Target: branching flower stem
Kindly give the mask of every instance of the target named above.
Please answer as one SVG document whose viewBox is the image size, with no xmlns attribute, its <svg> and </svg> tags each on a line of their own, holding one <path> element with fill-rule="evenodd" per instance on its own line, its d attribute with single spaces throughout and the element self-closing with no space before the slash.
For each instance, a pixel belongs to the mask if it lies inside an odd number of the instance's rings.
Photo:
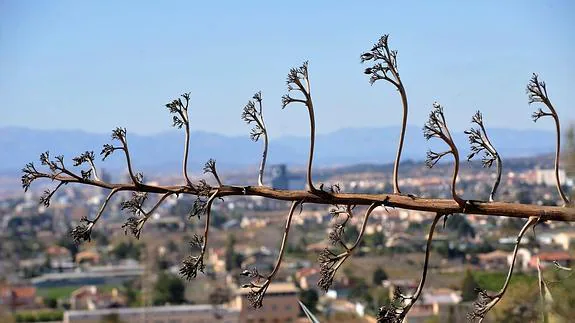
<svg viewBox="0 0 575 323">
<path fill-rule="evenodd" d="M 260 99 L 259 103 L 260 113 L 262 116 L 260 121 L 261 121 L 260 125 L 264 130 L 263 134 L 264 138 L 264 142 L 262 154 L 262 158 L 260 164 L 258 175 L 258 185 L 260 186 L 264 186 L 263 179 L 266 163 L 267 158 L 269 141 L 267 132 L 262 112 L 262 104 Z"/>
<path fill-rule="evenodd" d="M 304 200 L 308 203 L 331 205 L 335 204 L 344 205 L 368 205 L 386 200 L 386 206 L 391 207 L 438 213 L 449 213 L 480 214 L 501 217 L 528 218 L 532 216 L 541 216 L 543 220 L 575 222 L 575 208 L 569 208 L 531 204 L 523 204 L 503 202 L 480 202 L 468 203 L 464 208 L 451 199 L 422 198 L 391 194 L 338 193 L 326 195 L 317 195 L 305 190 L 277 190 L 269 187 L 249 186 L 238 186 L 224 185 L 217 189 L 217 197 L 234 196 L 257 196 L 287 201 Z M 182 194 L 198 195 L 203 193 L 195 187 L 176 185 L 167 186 L 142 184 L 137 186 L 132 183 L 123 183 L 115 184 L 92 180 L 86 181 L 61 174 L 56 176 L 39 172 L 34 179 L 43 178 L 76 184 L 80 184 L 109 189 L 120 188 L 124 191 L 155 193 L 160 194 L 170 192 Z M 210 188 L 210 195 L 215 192 L 216 188 Z"/>
<path fill-rule="evenodd" d="M 187 184 L 191 186 L 191 181 L 189 178 L 187 168 L 188 161 L 189 155 L 190 133 L 190 130 L 188 118 L 187 109 L 186 108 L 185 121 L 185 136 L 184 155 L 182 168 L 183 170 L 183 174 Z"/>
<path fill-rule="evenodd" d="M 142 209 L 141 210 L 143 217 L 139 219 L 138 224 L 132 231 L 137 239 L 139 239 L 145 223 L 154 213 L 165 200 L 165 199 L 174 194 L 176 193 L 172 192 L 168 192 L 164 194 L 163 194 L 159 200 L 154 205 L 150 210 L 146 212 Z"/>
<path fill-rule="evenodd" d="M 207 201 L 206 208 L 206 221 L 205 223 L 203 239 L 203 243 L 201 247 L 200 257 L 202 261 L 206 251 L 208 240 L 209 230 L 211 215 L 211 211 L 212 205 L 215 199 L 217 198 L 219 189 L 216 189 L 209 197 Z"/>
<path fill-rule="evenodd" d="M 456 183 L 459 170 L 459 155 L 458 150 L 448 128 L 444 115 L 442 106 L 438 103 L 434 103 L 432 112 L 430 114 L 428 122 L 425 125 L 423 129 L 424 137 L 428 140 L 433 137 L 439 138 L 449 146 L 450 150 L 442 153 L 436 153 L 432 151 L 428 151 L 427 156 L 426 163 L 429 168 L 433 167 L 441 158 L 447 154 L 452 154 L 454 159 L 454 169 L 452 177 L 451 189 L 452 197 L 462 208 L 465 207 L 466 201 L 459 196 L 456 191 Z"/>
<path fill-rule="evenodd" d="M 121 191 L 121 188 L 115 188 L 113 189 L 112 189 L 106 198 L 104 202 L 101 206 L 99 210 L 96 215 L 92 221 L 92 222 L 94 226 L 103 213 L 112 197 L 118 192 Z"/>
<path fill-rule="evenodd" d="M 263 116 L 263 108 L 261 92 L 257 92 L 252 98 L 257 102 L 257 109 L 255 102 L 250 100 L 244 108 L 241 118 L 249 124 L 255 122 L 255 127 L 250 131 L 250 136 L 253 141 L 258 141 L 263 134 L 264 138 L 263 150 L 258 175 L 258 186 L 264 186 L 263 179 L 267 157 L 268 151 L 268 144 L 269 142 L 267 130 Z"/>
<path fill-rule="evenodd" d="M 103 213 L 112 197 L 118 192 L 122 190 L 122 188 L 113 188 L 110 192 L 101 206 L 96 215 L 92 220 L 85 218 L 82 219 L 80 224 L 76 228 L 71 231 L 71 235 L 76 242 L 89 241 L 91 238 L 91 233 L 93 228 Z"/>
<path fill-rule="evenodd" d="M 519 247 L 523 236 L 528 229 L 538 223 L 542 218 L 533 216 L 529 218 L 522 228 L 517 236 L 512 256 L 510 267 L 504 283 L 500 291 L 494 295 L 488 295 L 486 291 L 482 290 L 479 293 L 478 298 L 474 305 L 474 311 L 467 316 L 471 319 L 479 319 L 478 322 L 482 322 L 485 316 L 502 298 L 506 291 L 512 276 Z"/>
<path fill-rule="evenodd" d="M 416 290 L 412 296 L 406 297 L 404 299 L 405 303 L 402 311 L 401 318 L 404 318 L 408 313 L 413 305 L 419 298 L 423 290 L 425 283 L 429 265 L 429 259 L 431 251 L 431 247 L 434 231 L 437 224 L 441 218 L 446 215 L 439 213 L 437 213 L 432 222 L 429 233 L 427 239 L 425 255 L 421 280 Z"/>
<path fill-rule="evenodd" d="M 365 70 L 365 74 L 371 75 L 370 82 L 372 84 L 376 81 L 382 79 L 390 83 L 397 89 L 400 94 L 403 108 L 402 123 L 398 147 L 393 169 L 393 190 L 394 194 L 401 194 L 398 183 L 398 177 L 399 165 L 401 157 L 407 125 L 408 109 L 408 103 L 406 91 L 398 72 L 397 59 L 397 51 L 389 49 L 388 41 L 389 35 L 383 35 L 380 39 L 373 47 L 370 52 L 367 52 L 361 55 L 362 62 L 371 61 L 380 61 L 384 64 L 377 63 L 372 67 Z M 390 72 L 391 76 L 386 73 Z"/>
<path fill-rule="evenodd" d="M 137 186 L 141 184 L 133 170 L 128 144 L 126 132 L 126 128 L 117 128 L 113 133 L 112 137 L 120 141 L 123 147 L 119 147 L 124 153 L 126 160 L 126 164 L 128 169 L 129 175 L 133 183 Z"/>
<path fill-rule="evenodd" d="M 292 219 L 294 213 L 297 206 L 302 204 L 302 201 L 293 201 L 289 211 L 285 226 L 280 248 L 276 262 L 270 274 L 266 276 L 264 282 L 260 284 L 259 281 L 265 277 L 259 274 L 251 275 L 255 280 L 255 281 L 243 287 L 250 288 L 250 300 L 251 304 L 254 308 L 258 308 L 262 306 L 262 302 L 266 292 L 270 284 L 277 273 L 278 272 L 282 262 L 286 247 Z M 244 272 L 249 276 L 249 270 Z"/>
<path fill-rule="evenodd" d="M 306 180 L 307 178 L 307 189 L 311 192 L 321 192 L 321 190 L 316 189 L 312 180 L 312 169 L 315 141 L 315 122 L 313 102 L 311 95 L 311 88 L 308 70 L 308 63 L 306 60 L 301 67 L 291 69 L 287 79 L 288 91 L 293 91 L 300 92 L 304 97 L 304 99 L 293 98 L 289 94 L 282 96 L 282 105 L 284 109 L 289 103 L 301 103 L 305 105 L 308 111 L 310 124 L 310 140 Z"/>
<path fill-rule="evenodd" d="M 554 169 L 555 173 L 556 185 L 559 194 L 564 203 L 565 206 L 569 205 L 569 200 L 561 186 L 559 175 L 560 148 L 561 140 L 561 134 L 559 118 L 555 109 L 548 96 L 545 82 L 539 80 L 537 74 L 533 73 L 532 77 L 528 83 L 526 92 L 528 93 L 529 103 L 543 103 L 548 108 L 549 112 L 546 112 L 540 109 L 532 114 L 533 121 L 536 122 L 540 117 L 550 116 L 554 119 L 556 130 L 556 149 Z"/>
<path fill-rule="evenodd" d="M 502 162 L 500 156 L 491 142 L 484 127 L 482 114 L 478 110 L 473 117 L 472 122 L 478 125 L 479 129 L 472 128 L 463 132 L 468 135 L 471 146 L 471 153 L 467 156 L 468 160 L 471 160 L 474 156 L 483 151 L 484 155 L 482 159 L 482 163 L 484 167 L 491 167 L 494 161 L 496 162 L 497 171 L 496 178 L 490 193 L 489 198 L 490 203 L 494 201 L 494 196 L 500 183 L 502 172 Z"/>
<path fill-rule="evenodd" d="M 382 202 L 377 202 L 370 205 L 366 211 L 363 220 L 362 225 L 357 238 L 353 245 L 347 246 L 343 241 L 339 240 L 341 245 L 344 249 L 343 253 L 337 254 L 333 253 L 327 248 L 322 251 L 319 258 L 321 268 L 320 273 L 321 277 L 317 285 L 326 292 L 331 285 L 338 270 L 345 261 L 350 257 L 353 252 L 360 244 L 366 228 L 369 217 L 373 210 L 382 204 Z"/>
<path fill-rule="evenodd" d="M 192 184 L 188 176 L 187 167 L 189 155 L 190 132 L 190 128 L 189 115 L 188 111 L 190 100 L 190 93 L 183 93 L 180 98 L 173 100 L 165 105 L 171 114 L 174 114 L 173 119 L 173 126 L 179 128 L 183 126 L 185 130 L 185 134 L 184 153 L 182 165 L 182 170 L 184 178 L 186 181 L 187 185 L 191 186 Z M 183 97 L 184 101 L 181 101 Z"/>
</svg>

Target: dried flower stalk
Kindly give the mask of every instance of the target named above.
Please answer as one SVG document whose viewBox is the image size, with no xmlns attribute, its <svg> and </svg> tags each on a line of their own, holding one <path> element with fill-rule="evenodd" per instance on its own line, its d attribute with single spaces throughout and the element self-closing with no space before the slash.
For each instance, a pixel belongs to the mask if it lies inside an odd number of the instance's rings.
<svg viewBox="0 0 575 323">
<path fill-rule="evenodd" d="M 291 69 L 287 77 L 288 92 L 296 91 L 301 93 L 304 97 L 303 99 L 299 98 L 295 98 L 287 94 L 282 97 L 282 106 L 283 108 L 292 103 L 301 103 L 305 105 L 308 111 L 310 124 L 310 142 L 307 169 L 307 189 L 311 192 L 316 192 L 320 191 L 314 187 L 312 179 L 312 166 L 314 153 L 315 139 L 315 121 L 313 103 L 311 95 L 311 88 L 308 70 L 308 62 L 306 61 L 300 67 Z"/>
<path fill-rule="evenodd" d="M 168 110 L 171 114 L 174 114 L 173 119 L 173 127 L 181 128 L 184 127 L 185 131 L 184 155 L 183 157 L 182 170 L 184 178 L 186 181 L 187 185 L 191 185 L 192 183 L 188 176 L 187 167 L 189 155 L 190 132 L 189 115 L 188 111 L 190 100 L 190 92 L 181 95 L 181 98 L 178 98 L 170 102 L 165 105 Z M 184 101 L 181 101 L 183 97 Z"/>
<path fill-rule="evenodd" d="M 550 116 L 554 119 L 556 130 L 556 149 L 554 169 L 555 170 L 556 186 L 560 196 L 563 201 L 565 206 L 569 205 L 569 200 L 561 186 L 559 175 L 560 148 L 561 140 L 561 135 L 559 118 L 557 113 L 548 96 L 545 81 L 540 81 L 537 74 L 533 73 L 532 77 L 529 82 L 526 90 L 529 100 L 529 104 L 536 103 L 542 103 L 548 108 L 549 112 L 544 111 L 540 108 L 532 114 L 533 121 L 535 122 L 542 117 Z"/>
<path fill-rule="evenodd" d="M 446 123 L 443 111 L 443 107 L 437 102 L 433 104 L 433 109 L 429 116 L 429 119 L 423 129 L 424 137 L 428 140 L 434 137 L 439 138 L 445 142 L 449 146 L 449 150 L 444 152 L 438 153 L 429 150 L 427 154 L 426 165 L 431 169 L 444 155 L 451 154 L 454 158 L 454 168 L 451 186 L 451 191 L 453 199 L 462 207 L 464 207 L 466 202 L 456 193 L 456 184 L 459 168 L 459 155 L 458 150 L 452 138 Z"/>
<path fill-rule="evenodd" d="M 258 308 L 262 307 L 262 302 L 268 287 L 277 273 L 279 269 L 284 255 L 292 219 L 295 210 L 297 206 L 303 203 L 300 201 L 294 201 L 291 206 L 286 221 L 285 227 L 281 244 L 277 260 L 270 274 L 266 276 L 264 276 L 258 273 L 257 269 L 245 270 L 242 273 L 243 276 L 247 276 L 252 278 L 255 280 L 241 287 L 245 288 L 249 288 L 250 290 L 248 297 L 250 304 L 253 308 Z M 263 279 L 263 283 L 259 282 Z"/>
<path fill-rule="evenodd" d="M 422 292 L 426 279 L 428 269 L 430 252 L 431 252 L 431 246 L 434 230 L 441 217 L 446 215 L 437 213 L 431 225 L 427 240 L 426 249 L 421 280 L 415 292 L 410 296 L 403 295 L 399 291 L 394 295 L 394 299 L 388 304 L 380 308 L 377 317 L 378 323 L 401 323 L 407 315 L 413 305 L 419 298 Z"/>
<path fill-rule="evenodd" d="M 471 152 L 466 159 L 470 160 L 483 151 L 482 163 L 483 167 L 491 167 L 494 161 L 496 162 L 497 172 L 496 179 L 491 190 L 489 197 L 490 202 L 494 202 L 494 197 L 501 179 L 502 171 L 502 162 L 498 153 L 490 141 L 483 123 L 483 118 L 481 113 L 478 110 L 472 118 L 472 123 L 478 124 L 479 128 L 472 128 L 463 132 L 469 136 L 469 141 L 471 145 Z"/>
<path fill-rule="evenodd" d="M 403 108 L 402 125 L 393 171 L 393 192 L 396 194 L 401 194 L 398 183 L 398 177 L 399 165 L 401 157 L 407 125 L 408 109 L 408 104 L 406 91 L 399 75 L 397 63 L 397 51 L 389 49 L 388 42 L 389 35 L 386 34 L 380 38 L 378 42 L 374 45 L 370 51 L 361 55 L 361 59 L 362 63 L 370 61 L 374 62 L 373 66 L 364 70 L 364 74 L 371 75 L 369 82 L 373 85 L 377 80 L 384 80 L 390 83 L 397 89 L 400 94 Z"/>
<path fill-rule="evenodd" d="M 505 281 L 500 291 L 493 295 L 489 295 L 486 290 L 479 290 L 478 297 L 474 304 L 474 308 L 472 312 L 468 314 L 469 321 L 478 320 L 478 322 L 482 322 L 485 316 L 502 298 L 508 286 L 511 279 L 519 246 L 523 236 L 528 229 L 538 223 L 541 219 L 541 217 L 530 217 L 522 228 L 517 236 L 510 267 Z"/>
<path fill-rule="evenodd" d="M 268 150 L 268 136 L 266 127 L 263 116 L 262 96 L 260 91 L 253 95 L 253 101 L 250 100 L 245 107 L 241 116 L 244 121 L 250 125 L 253 121 L 256 125 L 251 129 L 250 136 L 252 140 L 257 142 L 263 134 L 264 139 L 263 150 L 258 175 L 258 186 L 264 186 L 263 179 L 267 156 Z"/>
<path fill-rule="evenodd" d="M 327 291 L 332 283 L 338 270 L 345 261 L 350 257 L 352 253 L 359 245 L 364 234 L 369 217 L 373 210 L 384 203 L 382 202 L 371 204 L 365 213 L 361 228 L 358 236 L 354 244 L 348 247 L 342 239 L 341 235 L 344 231 L 340 231 L 337 237 L 331 237 L 334 239 L 343 247 L 344 251 L 341 253 L 337 254 L 326 248 L 321 252 L 318 258 L 320 265 L 320 278 L 317 284 L 322 290 Z M 351 210 L 348 210 L 348 215 L 351 216 Z M 345 222 L 347 222 L 346 218 Z"/>
</svg>

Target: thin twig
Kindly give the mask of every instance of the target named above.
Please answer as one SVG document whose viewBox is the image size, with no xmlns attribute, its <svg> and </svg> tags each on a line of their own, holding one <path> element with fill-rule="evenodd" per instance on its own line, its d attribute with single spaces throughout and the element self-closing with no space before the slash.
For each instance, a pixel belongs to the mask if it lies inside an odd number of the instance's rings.
<svg viewBox="0 0 575 323">
<path fill-rule="evenodd" d="M 459 170 L 459 155 L 458 150 L 448 128 L 444 115 L 442 106 L 437 102 L 433 104 L 433 109 L 429 116 L 429 118 L 423 128 L 424 136 L 427 140 L 434 137 L 439 138 L 449 146 L 450 150 L 442 153 L 436 153 L 430 150 L 427 155 L 426 163 L 429 167 L 433 167 L 441 158 L 447 154 L 452 154 L 454 159 L 454 168 L 452 178 L 451 189 L 452 197 L 460 206 L 465 207 L 466 201 L 459 196 L 456 191 L 456 183 Z"/>
<path fill-rule="evenodd" d="M 393 192 L 396 194 L 401 194 L 398 183 L 398 179 L 399 165 L 401 157 L 407 125 L 408 109 L 408 103 L 406 91 L 398 72 L 397 63 L 397 51 L 389 49 L 388 42 L 389 35 L 383 35 L 370 51 L 361 55 L 361 62 L 371 61 L 375 62 L 380 61 L 384 63 L 375 63 L 371 68 L 367 68 L 363 73 L 371 75 L 370 82 L 372 85 L 378 80 L 382 79 L 393 85 L 399 91 L 402 102 L 403 109 L 402 120 L 402 124 L 396 156 L 393 169 Z M 391 72 L 391 77 L 386 73 Z"/>
<path fill-rule="evenodd" d="M 318 192 L 318 191 L 313 184 L 312 177 L 312 166 L 314 153 L 315 139 L 315 120 L 313 103 L 311 95 L 311 88 L 308 70 L 308 62 L 306 61 L 300 67 L 291 69 L 287 79 L 288 91 L 293 91 L 300 92 L 304 97 L 304 99 L 293 98 L 289 94 L 282 96 L 282 105 L 284 109 L 289 103 L 302 103 L 307 107 L 310 124 L 310 140 L 306 179 L 307 181 L 307 189 L 311 192 Z"/>
<path fill-rule="evenodd" d="M 256 308 L 260 308 L 267 289 L 280 268 L 282 260 L 284 255 L 293 215 L 295 210 L 298 205 L 302 204 L 302 201 L 293 201 L 286 220 L 284 231 L 278 256 L 275 264 L 270 274 L 264 277 L 257 272 L 257 270 L 244 270 L 242 274 L 255 279 L 255 282 L 242 286 L 245 288 L 250 288 L 248 298 L 252 307 Z M 266 280 L 260 285 L 259 280 L 264 279 Z"/>
<path fill-rule="evenodd" d="M 446 215 L 441 213 L 437 213 L 432 222 L 427 239 L 425 255 L 422 274 L 422 277 L 418 286 L 414 293 L 410 296 L 406 296 L 396 292 L 396 299 L 392 300 L 389 304 L 384 306 L 379 309 L 378 318 L 377 316 L 378 322 L 384 323 L 391 322 L 389 323 L 402 322 L 409 312 L 412 307 L 419 298 L 423 290 L 425 283 L 429 265 L 429 259 L 431 251 L 431 247 L 434 231 L 437 224 L 441 218 Z"/>
<path fill-rule="evenodd" d="M 93 220 L 89 220 L 86 218 L 82 218 L 80 224 L 74 229 L 70 233 L 73 239 L 78 243 L 85 241 L 91 241 L 91 233 L 93 228 L 103 213 L 112 197 L 118 192 L 122 190 L 121 188 L 113 188 L 110 192 L 101 206 Z"/>
<path fill-rule="evenodd" d="M 559 118 L 557 113 L 548 96 L 545 82 L 539 80 L 537 74 L 533 73 L 532 77 L 528 83 L 526 91 L 528 94 L 530 104 L 535 103 L 543 103 L 548 108 L 550 112 L 546 112 L 540 109 L 532 115 L 533 121 L 536 122 L 540 117 L 550 116 L 554 119 L 556 130 L 556 148 L 554 168 L 555 173 L 556 185 L 559 194 L 563 201 L 565 206 L 569 205 L 569 200 L 561 186 L 559 175 L 560 148 L 561 140 L 561 134 Z"/>
<path fill-rule="evenodd" d="M 494 201 L 494 197 L 501 179 L 502 171 L 502 162 L 500 156 L 491 142 L 484 127 L 482 114 L 478 110 L 472 118 L 472 122 L 478 125 L 479 129 L 472 128 L 463 132 L 469 136 L 469 141 L 471 145 L 471 152 L 466 159 L 470 160 L 479 153 L 483 151 L 484 153 L 482 160 L 483 167 L 491 167 L 494 161 L 496 162 L 497 171 L 496 178 L 491 190 L 489 197 L 490 202 Z"/>
<path fill-rule="evenodd" d="M 260 164 L 258 175 L 258 186 L 264 186 L 263 179 L 267 156 L 268 150 L 268 143 L 269 143 L 267 131 L 263 116 L 263 112 L 262 97 L 261 92 L 257 92 L 253 97 L 258 106 L 257 109 L 255 102 L 250 100 L 244 108 L 242 115 L 242 119 L 249 124 L 253 122 L 256 123 L 255 127 L 251 129 L 250 136 L 253 141 L 259 141 L 260 136 L 264 135 L 264 142 L 263 147 L 262 158 Z"/>
<path fill-rule="evenodd" d="M 338 270 L 345 261 L 350 257 L 353 252 L 359 245 L 364 234 L 369 217 L 373 210 L 382 204 L 382 202 L 378 202 L 370 205 L 365 213 L 360 231 L 353 245 L 349 247 L 342 241 L 340 235 L 338 241 L 341 243 L 345 250 L 340 254 L 336 254 L 327 248 L 322 251 L 319 256 L 320 268 L 320 278 L 317 285 L 326 292 L 329 289 Z"/>
<path fill-rule="evenodd" d="M 517 253 L 523 236 L 528 229 L 538 223 L 542 218 L 533 216 L 529 218 L 522 228 L 517 236 L 512 256 L 510 267 L 504 283 L 500 291 L 494 295 L 490 295 L 484 290 L 479 290 L 478 298 L 474 304 L 474 311 L 468 314 L 468 319 L 473 320 L 478 319 L 478 322 L 482 322 L 485 316 L 502 298 L 508 286 L 512 276 L 515 264 Z"/>
</svg>

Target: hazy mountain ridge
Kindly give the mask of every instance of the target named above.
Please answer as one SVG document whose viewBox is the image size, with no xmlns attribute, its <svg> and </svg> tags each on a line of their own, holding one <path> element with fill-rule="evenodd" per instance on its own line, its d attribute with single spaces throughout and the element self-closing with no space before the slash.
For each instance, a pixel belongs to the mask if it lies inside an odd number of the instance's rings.
<svg viewBox="0 0 575 323">
<path fill-rule="evenodd" d="M 79 130 L 37 130 L 18 127 L 2 127 L 0 131 L 0 171 L 13 171 L 21 169 L 27 162 L 37 162 L 40 153 L 49 150 L 52 155 L 64 155 L 70 166 L 72 158 L 87 150 L 92 150 L 98 155 L 103 144 L 111 142 L 110 135 L 89 133 Z M 363 163 L 391 163 L 395 156 L 400 126 L 377 128 L 346 128 L 327 134 L 317 135 L 315 160 L 317 166 L 345 165 Z M 253 143 L 247 134 L 243 136 L 230 136 L 200 131 L 196 131 L 191 133 L 190 162 L 191 169 L 199 171 L 204 162 L 213 157 L 222 169 L 257 165 L 261 154 L 261 143 Z M 128 142 L 134 161 L 134 167 L 139 170 L 177 170 L 182 160 L 184 133 L 174 130 L 152 135 L 140 135 L 130 133 L 128 128 Z M 549 131 L 501 129 L 488 129 L 492 141 L 502 157 L 522 157 L 552 152 L 554 148 L 554 133 Z M 307 137 L 289 136 L 270 140 L 269 163 L 306 164 L 309 141 Z M 424 160 L 427 149 L 432 148 L 442 151 L 447 148 L 438 140 L 428 143 L 423 137 L 420 126 L 408 126 L 402 160 Z M 461 158 L 465 157 L 469 150 L 468 140 L 463 132 L 456 132 L 452 133 L 460 151 Z M 118 153 L 111 156 L 105 163 L 97 162 L 108 169 L 125 168 L 123 156 Z"/>
</svg>

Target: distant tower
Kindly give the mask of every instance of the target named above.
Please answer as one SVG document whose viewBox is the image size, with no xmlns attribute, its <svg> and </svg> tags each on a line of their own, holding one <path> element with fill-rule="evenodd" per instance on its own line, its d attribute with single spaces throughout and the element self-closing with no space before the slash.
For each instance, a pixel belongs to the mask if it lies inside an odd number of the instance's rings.
<svg viewBox="0 0 575 323">
<path fill-rule="evenodd" d="M 278 165 L 273 165 L 271 169 L 271 180 L 272 188 L 285 190 L 289 189 L 289 183 L 288 185 L 289 180 L 287 172 L 287 168 L 286 164 L 280 164 Z"/>
<path fill-rule="evenodd" d="M 102 181 L 110 183 L 112 181 L 112 177 L 110 173 L 103 168 L 102 169 L 101 167 L 99 176 Z"/>
</svg>

